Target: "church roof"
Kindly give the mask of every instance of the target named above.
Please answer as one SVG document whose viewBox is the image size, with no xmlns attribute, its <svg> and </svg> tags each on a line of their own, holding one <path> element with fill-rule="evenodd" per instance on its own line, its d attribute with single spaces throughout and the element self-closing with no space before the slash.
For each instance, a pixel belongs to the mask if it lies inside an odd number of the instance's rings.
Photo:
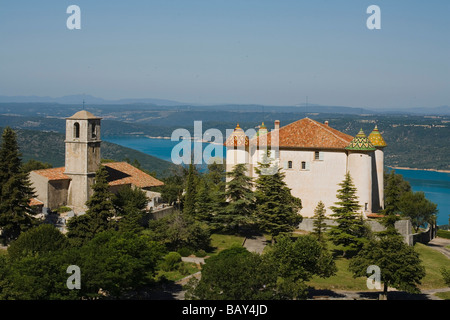
<svg viewBox="0 0 450 320">
<path fill-rule="evenodd" d="M 362 128 L 359 132 L 346 148 L 347 150 L 364 151 L 372 151 L 377 149 L 372 145 L 372 144 L 365 134 Z"/>
<path fill-rule="evenodd" d="M 100 118 L 95 116 L 91 113 L 90 112 L 85 110 L 82 110 L 75 113 L 75 114 L 68 118 L 67 119 L 87 120 L 90 119 L 102 119 Z"/>
<path fill-rule="evenodd" d="M 164 183 L 126 162 L 113 162 L 109 163 L 104 163 L 109 175 L 108 180 L 110 186 L 122 185 L 131 184 L 141 188 L 148 187 L 162 186 Z"/>
<path fill-rule="evenodd" d="M 375 127 L 371 133 L 370 134 L 368 138 L 372 144 L 376 147 L 386 147 L 387 145 L 387 144 L 383 138 L 376 125 Z"/>
<path fill-rule="evenodd" d="M 330 149 L 343 149 L 352 141 L 353 137 L 337 130 L 329 126 L 308 118 L 304 118 L 280 128 L 278 131 L 279 139 L 279 148 L 297 148 Z M 274 132 L 272 130 L 267 137 L 267 143 L 271 144 L 271 138 Z M 251 142 L 258 143 L 254 137 Z"/>
<path fill-rule="evenodd" d="M 70 177 L 64 174 L 65 170 L 65 167 L 60 167 L 56 168 L 52 168 L 36 170 L 32 171 L 46 178 L 50 181 L 63 180 L 70 180 Z"/>
<path fill-rule="evenodd" d="M 108 182 L 110 186 L 126 185 L 131 184 L 141 188 L 147 187 L 160 186 L 164 185 L 164 183 L 131 165 L 126 162 L 112 162 L 103 164 L 106 168 L 108 172 Z M 61 167 L 57 168 L 51 168 L 32 171 L 46 178 L 50 181 L 65 180 L 70 180 L 69 176 L 65 174 L 65 167 Z"/>
</svg>

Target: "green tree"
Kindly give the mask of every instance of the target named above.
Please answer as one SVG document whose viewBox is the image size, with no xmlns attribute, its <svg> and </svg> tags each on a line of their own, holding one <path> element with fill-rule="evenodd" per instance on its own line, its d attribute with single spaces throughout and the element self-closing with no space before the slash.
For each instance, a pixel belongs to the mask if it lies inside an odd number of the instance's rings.
<svg viewBox="0 0 450 320">
<path fill-rule="evenodd" d="M 227 174 L 230 179 L 226 184 L 225 197 L 228 201 L 228 205 L 225 205 L 214 217 L 213 224 L 217 227 L 227 231 L 232 231 L 239 232 L 239 228 L 245 226 L 249 226 L 254 222 L 255 199 L 253 189 L 253 182 L 251 178 L 246 175 L 246 164 L 238 164 L 233 167 L 232 171 L 227 173 Z"/>
<path fill-rule="evenodd" d="M 274 298 L 277 281 L 277 277 L 276 270 L 270 266 L 268 259 L 264 259 L 258 254 L 248 252 L 244 247 L 234 247 L 222 251 L 216 256 L 210 257 L 206 262 L 202 269 L 202 275 L 200 281 L 193 280 L 190 284 L 186 294 L 188 299 L 215 300 L 265 300 Z"/>
<path fill-rule="evenodd" d="M 183 213 L 190 216 L 195 217 L 196 210 L 196 206 L 198 178 L 198 174 L 197 170 L 192 162 L 189 165 L 188 174 L 187 172 L 185 191 L 183 205 Z"/>
<path fill-rule="evenodd" d="M 37 222 L 33 215 L 35 214 L 29 205 L 29 201 L 34 195 L 34 191 L 29 180 L 28 173 L 22 169 L 21 155 L 18 148 L 16 134 L 10 127 L 4 129 L 2 136 L 2 142 L 0 150 L 0 225 L 2 240 L 4 245 L 17 238 L 21 232 L 28 230 Z"/>
<path fill-rule="evenodd" d="M 67 223 L 68 233 L 67 235 L 74 245 L 80 245 L 93 238 L 96 234 L 116 227 L 111 219 L 114 215 L 114 208 L 112 200 L 113 195 L 109 190 L 109 185 L 107 180 L 108 174 L 106 169 L 104 166 L 100 166 L 95 175 L 95 182 L 92 186 L 93 194 L 86 203 L 88 209 L 85 214 L 71 218 Z"/>
<path fill-rule="evenodd" d="M 153 283 L 157 266 L 164 252 L 163 246 L 155 242 L 151 241 L 148 237 L 136 234 L 130 232 L 126 233 L 110 230 L 97 234 L 94 238 L 79 249 L 79 259 L 76 264 L 80 267 L 82 275 L 81 288 L 80 292 L 84 297 L 95 298 L 100 298 L 104 297 L 99 293 L 100 288 L 108 296 L 119 298 L 129 291 L 138 290 Z"/>
<path fill-rule="evenodd" d="M 421 261 L 418 253 L 414 251 L 414 248 L 406 244 L 403 239 L 399 234 L 392 233 L 372 240 L 365 244 L 358 254 L 350 260 L 349 268 L 353 273 L 354 277 L 367 276 L 367 268 L 371 265 L 375 265 L 379 267 L 381 271 L 381 281 L 383 284 L 383 296 L 387 298 L 388 288 L 390 287 L 405 291 L 409 293 L 421 293 L 417 286 L 425 275 L 425 268 L 421 265 Z"/>
<path fill-rule="evenodd" d="M 292 232 L 295 228 L 302 220 L 302 216 L 298 213 L 301 208 L 301 200 L 291 195 L 291 191 L 287 186 L 284 180 L 285 176 L 281 169 L 275 165 L 266 157 L 264 159 L 255 170 L 258 175 L 256 182 L 256 189 L 255 193 L 256 199 L 256 206 L 257 218 L 260 228 L 272 236 L 272 242 L 274 243 L 276 237 L 281 234 Z"/>
<path fill-rule="evenodd" d="M 210 248 L 210 229 L 205 223 L 198 221 L 191 217 L 179 212 L 175 212 L 158 220 L 149 220 L 149 228 L 146 232 L 151 240 L 163 243 L 169 251 L 176 251 L 182 248 L 188 248 L 194 251 L 202 249 L 206 250 Z"/>
<path fill-rule="evenodd" d="M 119 219 L 118 224 L 119 231 L 128 231 L 139 232 L 143 230 L 143 221 L 148 202 L 148 199 L 145 192 L 138 188 L 132 188 L 128 186 L 122 186 L 112 198 L 112 202 L 115 209 L 116 215 Z"/>
<path fill-rule="evenodd" d="M 279 237 L 277 241 L 267 254 L 271 260 L 273 265 L 277 270 L 278 277 L 282 279 L 278 284 L 282 284 L 280 294 L 287 294 L 284 298 L 305 299 L 307 294 L 307 287 L 306 282 L 310 280 L 314 275 L 324 278 L 330 277 L 336 273 L 337 269 L 333 258 L 324 245 L 319 242 L 315 236 L 310 235 L 297 237 L 294 242 L 290 237 L 284 235 Z M 293 286 L 286 286 L 287 283 L 296 284 Z"/>
<path fill-rule="evenodd" d="M 400 198 L 398 203 L 398 207 L 403 217 L 404 216 L 410 218 L 412 225 L 416 232 L 418 232 L 419 228 L 423 226 L 427 223 L 434 223 L 436 219 L 436 213 L 438 212 L 436 204 L 428 200 L 423 192 L 414 192 L 410 191 L 402 194 Z"/>
<path fill-rule="evenodd" d="M 31 159 L 29 160 L 23 164 L 22 168 L 24 172 L 30 172 L 34 170 L 36 170 L 52 168 L 52 166 L 51 164 L 42 162 L 37 160 Z"/>
<path fill-rule="evenodd" d="M 24 257 L 52 252 L 64 249 L 68 247 L 69 243 L 66 237 L 56 228 L 52 225 L 48 224 L 42 224 L 32 228 L 20 234 L 17 240 L 13 241 L 8 248 L 8 256 L 13 260 L 17 260 Z"/>
<path fill-rule="evenodd" d="M 361 215 L 356 212 L 361 207 L 357 201 L 356 188 L 349 173 L 347 173 L 343 182 L 339 184 L 341 188 L 338 190 L 337 195 L 338 201 L 330 208 L 334 213 L 330 216 L 336 218 L 337 225 L 331 226 L 328 232 L 331 241 L 342 249 L 344 258 L 348 252 L 359 250 L 363 245 L 368 231 L 365 225 Z"/>
<path fill-rule="evenodd" d="M 160 187 L 161 196 L 163 200 L 170 205 L 177 207 L 178 210 L 181 210 L 181 204 L 183 197 L 183 192 L 185 183 L 185 179 L 183 175 L 173 171 L 171 175 L 163 179 L 164 183 L 164 186 Z"/>
<path fill-rule="evenodd" d="M 314 220 L 313 224 L 314 228 L 313 229 L 312 234 L 316 236 L 319 241 L 320 242 L 324 244 L 325 243 L 325 239 L 324 237 L 327 226 L 327 225 L 324 220 L 325 220 L 325 207 L 322 201 L 319 201 L 319 202 L 315 209 L 313 218 Z"/>
</svg>

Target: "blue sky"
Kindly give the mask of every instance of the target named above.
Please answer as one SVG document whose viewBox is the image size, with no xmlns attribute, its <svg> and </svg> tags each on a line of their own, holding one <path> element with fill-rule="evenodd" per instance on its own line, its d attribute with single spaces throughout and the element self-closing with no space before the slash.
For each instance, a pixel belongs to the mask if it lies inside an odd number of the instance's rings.
<svg viewBox="0 0 450 320">
<path fill-rule="evenodd" d="M 294 105 L 304 103 L 306 99 L 312 104 L 378 108 L 403 107 L 432 107 L 450 104 L 450 1 L 385 1 L 229 0 L 81 1 L 43 1 L 0 0 L 0 95 L 18 95 L 59 96 L 84 93 L 108 99 L 133 98 L 156 98 L 203 104 L 214 103 L 252 103 L 270 105 Z M 367 7 L 373 4 L 381 7 L 381 30 L 370 30 L 366 27 Z M 73 3 L 81 8 L 81 30 L 67 30 L 67 7 Z"/>
</svg>

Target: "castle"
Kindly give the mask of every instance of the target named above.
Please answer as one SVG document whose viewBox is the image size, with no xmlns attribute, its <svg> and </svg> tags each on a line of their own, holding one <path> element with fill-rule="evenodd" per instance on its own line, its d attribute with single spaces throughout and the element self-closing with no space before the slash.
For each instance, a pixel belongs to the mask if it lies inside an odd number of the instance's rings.
<svg viewBox="0 0 450 320">
<path fill-rule="evenodd" d="M 93 192 L 91 187 L 94 182 L 95 174 L 101 163 L 101 119 L 87 111 L 83 110 L 66 119 L 65 156 L 65 167 L 36 170 L 30 172 L 30 180 L 35 190 L 36 197 L 30 201 L 31 205 L 39 208 L 44 212 L 57 209 L 62 206 L 68 206 L 76 213 L 84 213 L 87 209 L 85 204 Z M 149 208 L 154 206 L 159 194 L 151 191 L 152 187 L 160 186 L 164 183 L 126 162 L 109 162 L 102 164 L 108 172 L 108 180 L 110 191 L 114 193 L 118 191 L 120 187 L 127 186 L 138 188 L 146 192 L 149 202 Z"/>
<path fill-rule="evenodd" d="M 362 130 L 354 137 L 341 132 L 331 127 L 327 122 L 321 123 L 309 118 L 305 118 L 280 128 L 280 121 L 276 120 L 274 124 L 274 129 L 269 133 L 263 122 L 256 134 L 250 139 L 238 124 L 233 133 L 229 135 L 225 143 L 226 147 L 226 169 L 229 173 L 237 163 L 246 163 L 249 177 L 257 177 L 255 170 L 267 149 L 272 149 L 271 157 L 276 160 L 285 174 L 285 181 L 291 190 L 292 195 L 301 199 L 303 207 L 300 214 L 305 217 L 312 217 L 319 200 L 324 203 L 328 215 L 332 213 L 329 207 L 334 205 L 338 200 L 336 196 L 339 185 L 344 179 L 347 172 L 351 175 L 354 184 L 357 189 L 357 197 L 364 217 L 371 217 L 384 208 L 384 185 L 383 181 L 384 161 L 384 154 L 383 150 L 387 145 L 376 126 L 368 138 Z"/>
</svg>

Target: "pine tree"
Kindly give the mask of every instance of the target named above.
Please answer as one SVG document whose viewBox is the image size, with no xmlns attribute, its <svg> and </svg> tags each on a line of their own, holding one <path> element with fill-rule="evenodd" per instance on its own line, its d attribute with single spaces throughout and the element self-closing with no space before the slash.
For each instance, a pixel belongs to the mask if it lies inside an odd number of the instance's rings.
<svg viewBox="0 0 450 320">
<path fill-rule="evenodd" d="M 326 242 L 325 241 L 324 236 L 327 225 L 324 221 L 325 217 L 325 207 L 322 201 L 320 201 L 315 209 L 313 218 L 314 220 L 313 224 L 314 228 L 313 229 L 312 234 L 315 235 L 322 244 Z"/>
<path fill-rule="evenodd" d="M 80 245 L 93 238 L 97 234 L 103 231 L 109 230 L 115 227 L 111 218 L 114 216 L 114 209 L 112 200 L 113 195 L 109 190 L 109 185 L 107 180 L 108 172 L 104 166 L 100 166 L 95 175 L 95 182 L 92 186 L 93 194 L 86 203 L 88 209 L 84 215 L 74 217 L 69 220 L 67 226 L 69 231 L 67 235 L 76 245 Z"/>
<path fill-rule="evenodd" d="M 238 232 L 240 227 L 251 225 L 253 221 L 255 205 L 255 201 L 254 194 L 252 190 L 253 186 L 253 182 L 251 178 L 246 175 L 246 164 L 238 164 L 234 166 L 232 171 L 226 174 L 231 178 L 226 185 L 226 189 L 224 194 L 229 204 L 225 206 L 213 217 L 213 225 L 219 228 L 230 231 L 231 230 Z"/>
<path fill-rule="evenodd" d="M 292 232 L 302 219 L 301 215 L 297 212 L 301 209 L 301 200 L 291 195 L 291 192 L 284 181 L 285 175 L 277 165 L 273 165 L 269 158 L 268 154 L 254 171 L 259 175 L 256 181 L 256 193 L 257 215 L 258 223 L 261 229 L 269 233 L 272 237 L 273 244 L 277 236 L 284 233 Z"/>
<path fill-rule="evenodd" d="M 2 135 L 2 144 L 0 150 L 0 228 L 2 231 L 2 240 L 4 245 L 13 240 L 17 239 L 20 233 L 29 229 L 37 223 L 36 219 L 32 216 L 34 213 L 29 205 L 29 201 L 34 195 L 34 191 L 31 186 L 28 175 L 22 168 L 21 155 L 17 143 L 16 134 L 11 128 L 6 127 Z"/>
<path fill-rule="evenodd" d="M 356 192 L 356 188 L 349 173 L 347 173 L 342 183 L 340 183 L 341 189 L 338 190 L 337 197 L 339 201 L 334 204 L 338 205 L 329 208 L 334 212 L 331 216 L 336 218 L 337 225 L 330 228 L 329 233 L 330 238 L 335 245 L 341 247 L 343 251 L 343 256 L 346 256 L 347 252 L 352 251 L 358 251 L 364 243 L 364 236 L 368 233 L 361 215 L 356 212 L 360 207 L 357 200 Z"/>
</svg>

